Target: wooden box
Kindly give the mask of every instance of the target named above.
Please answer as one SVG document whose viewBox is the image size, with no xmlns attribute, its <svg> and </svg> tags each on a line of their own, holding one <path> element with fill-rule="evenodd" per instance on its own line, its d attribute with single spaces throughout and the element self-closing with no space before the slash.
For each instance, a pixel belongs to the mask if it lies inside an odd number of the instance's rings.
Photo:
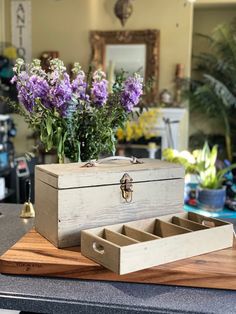
<svg viewBox="0 0 236 314">
<path fill-rule="evenodd" d="M 105 227 L 82 231 L 81 236 L 81 253 L 91 259 L 109 269 L 121 275 L 151 267 L 187 258 L 230 247 L 233 245 L 233 225 L 229 223 L 219 220 L 202 216 L 191 212 L 172 215 L 162 216 L 155 219 L 149 219 L 114 225 Z"/>
<path fill-rule="evenodd" d="M 178 212 L 183 208 L 184 180 L 184 171 L 181 166 L 157 160 L 143 159 L 141 164 L 132 164 L 128 161 L 107 161 L 94 167 L 82 167 L 81 163 L 41 165 L 36 166 L 35 183 L 35 205 L 36 213 L 35 224 L 36 230 L 50 241 L 57 247 L 62 248 L 80 244 L 80 230 L 87 229 L 112 224 L 147 218 L 170 213 Z"/>
</svg>

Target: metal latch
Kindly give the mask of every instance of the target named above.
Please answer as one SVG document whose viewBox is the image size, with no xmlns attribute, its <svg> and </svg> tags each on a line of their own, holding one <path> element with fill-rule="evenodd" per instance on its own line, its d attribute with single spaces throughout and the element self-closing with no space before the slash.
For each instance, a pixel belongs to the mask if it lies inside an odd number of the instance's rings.
<svg viewBox="0 0 236 314">
<path fill-rule="evenodd" d="M 121 179 L 120 182 L 121 184 L 120 189 L 121 187 L 122 196 L 126 201 L 128 203 L 132 202 L 132 197 L 133 189 L 132 191 L 133 183 L 132 185 L 133 180 L 126 172 Z"/>
</svg>

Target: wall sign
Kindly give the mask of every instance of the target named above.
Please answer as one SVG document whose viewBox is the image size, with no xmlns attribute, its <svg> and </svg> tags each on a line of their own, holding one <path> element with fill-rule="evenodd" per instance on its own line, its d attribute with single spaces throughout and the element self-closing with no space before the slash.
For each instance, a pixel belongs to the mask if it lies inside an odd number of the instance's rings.
<svg viewBox="0 0 236 314">
<path fill-rule="evenodd" d="M 6 23 L 5 18 L 5 2 L 4 0 L 0 0 L 0 42 L 5 42 L 5 21 Z"/>
<path fill-rule="evenodd" d="M 12 32 L 12 43 L 17 49 L 18 57 L 23 58 L 27 62 L 31 62 L 32 54 L 32 36 L 31 31 L 32 33 L 31 24 L 31 0 L 11 0 L 11 10 Z"/>
</svg>

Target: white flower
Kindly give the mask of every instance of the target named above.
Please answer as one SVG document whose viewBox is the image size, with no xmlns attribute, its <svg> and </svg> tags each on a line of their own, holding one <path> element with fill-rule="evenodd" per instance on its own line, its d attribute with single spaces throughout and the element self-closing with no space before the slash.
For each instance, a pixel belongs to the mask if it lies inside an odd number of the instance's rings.
<svg viewBox="0 0 236 314">
<path fill-rule="evenodd" d="M 34 75 L 34 74 L 40 76 L 44 77 L 46 76 L 46 72 L 42 69 L 41 64 L 41 60 L 37 59 L 34 59 L 30 65 L 29 63 L 28 69 L 29 67 L 29 72 Z"/>
<path fill-rule="evenodd" d="M 106 76 L 105 72 L 104 72 L 100 69 L 98 69 L 98 70 L 94 72 L 93 77 L 94 80 L 97 81 L 101 81 L 101 80 L 106 78 Z"/>
<path fill-rule="evenodd" d="M 17 58 L 16 62 L 17 63 L 15 64 L 20 66 L 24 64 L 24 60 L 20 58 Z"/>
<path fill-rule="evenodd" d="M 72 73 L 76 74 L 76 75 L 80 73 L 80 72 L 84 72 L 81 70 L 81 67 L 79 63 L 77 61 L 76 63 L 75 61 L 74 66 L 71 71 L 72 71 Z"/>
<path fill-rule="evenodd" d="M 25 64 L 23 59 L 19 58 L 17 58 L 16 61 L 14 68 L 13 66 L 13 70 L 15 73 L 19 73 L 21 69 L 21 67 Z"/>
<path fill-rule="evenodd" d="M 66 67 L 64 65 L 63 61 L 57 58 L 50 60 L 50 69 L 53 71 L 57 71 L 61 74 L 65 72 L 66 71 Z"/>
<path fill-rule="evenodd" d="M 141 83 L 143 83 L 143 76 L 142 78 L 140 74 L 135 72 L 134 75 L 133 75 L 135 79 L 136 79 Z"/>
</svg>

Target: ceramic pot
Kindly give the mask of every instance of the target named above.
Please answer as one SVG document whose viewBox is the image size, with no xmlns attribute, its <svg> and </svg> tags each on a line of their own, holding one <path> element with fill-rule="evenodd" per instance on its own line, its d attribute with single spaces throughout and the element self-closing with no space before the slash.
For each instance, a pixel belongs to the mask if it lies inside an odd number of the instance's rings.
<svg viewBox="0 0 236 314">
<path fill-rule="evenodd" d="M 204 189 L 198 188 L 196 192 L 197 192 L 196 196 L 197 200 L 197 203 L 199 207 L 208 211 L 215 212 L 222 210 L 224 206 L 226 198 L 226 192 L 225 188 L 219 189 Z"/>
</svg>

